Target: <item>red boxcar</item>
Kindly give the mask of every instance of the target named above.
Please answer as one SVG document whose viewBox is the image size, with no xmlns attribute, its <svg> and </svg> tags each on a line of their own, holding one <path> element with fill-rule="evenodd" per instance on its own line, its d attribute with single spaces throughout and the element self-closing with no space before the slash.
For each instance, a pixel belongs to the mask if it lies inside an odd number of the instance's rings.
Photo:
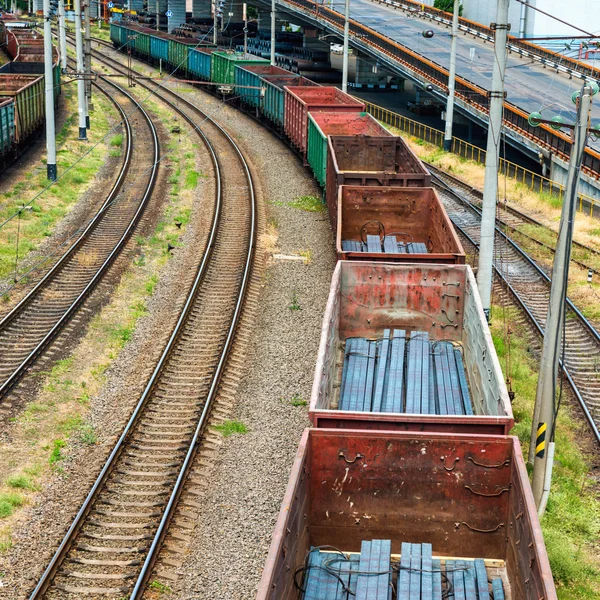
<svg viewBox="0 0 600 600">
<path fill-rule="evenodd" d="M 481 304 L 472 270 L 466 265 L 428 265 L 351 261 L 339 261 L 334 273 L 325 313 L 309 411 L 311 422 L 318 428 L 382 429 L 422 431 L 448 431 L 462 433 L 507 434 L 515 422 L 504 379 Z"/>
<path fill-rule="evenodd" d="M 338 197 L 338 210 L 336 244 L 338 259 L 347 260 L 409 262 L 414 263 L 465 264 L 465 253 L 452 224 L 434 188 L 413 188 L 340 186 Z M 370 244 L 374 239 L 375 247 Z"/>
<path fill-rule="evenodd" d="M 285 90 L 285 107 L 284 130 L 294 146 L 300 149 L 303 154 L 306 150 L 307 145 L 308 113 L 318 111 L 355 112 L 365 110 L 365 104 L 336 88 L 327 86 L 309 87 L 287 86 Z"/>
<path fill-rule="evenodd" d="M 326 199 L 330 218 L 335 232 L 337 225 L 337 209 L 338 187 L 342 185 L 369 186 L 426 187 L 431 187 L 431 177 L 425 166 L 400 137 L 332 136 L 329 140 L 326 191 Z"/>
<path fill-rule="evenodd" d="M 391 540 L 391 560 L 399 566 L 390 568 L 389 595 L 406 558 L 400 555 L 403 543 L 429 544 L 434 558 L 428 572 L 445 573 L 444 591 L 451 594 L 452 561 L 460 560 L 462 570 L 474 564 L 472 559 L 485 559 L 482 584 L 488 589 L 487 577 L 501 580 L 506 598 L 513 600 L 556 600 L 557 596 L 529 483 L 518 440 L 514 437 L 403 432 L 343 431 L 309 429 L 303 434 L 281 509 L 258 591 L 257 600 L 297 600 L 302 597 L 295 584 L 306 586 L 312 571 L 301 572 L 310 547 L 330 546 L 344 553 L 360 553 L 362 542 L 374 539 Z M 356 572 L 363 565 L 354 561 L 349 568 Z M 350 576 L 350 591 L 356 593 L 356 585 Z M 334 551 L 330 556 L 338 560 L 344 556 Z M 324 570 L 314 570 L 317 575 L 324 576 Z"/>
</svg>

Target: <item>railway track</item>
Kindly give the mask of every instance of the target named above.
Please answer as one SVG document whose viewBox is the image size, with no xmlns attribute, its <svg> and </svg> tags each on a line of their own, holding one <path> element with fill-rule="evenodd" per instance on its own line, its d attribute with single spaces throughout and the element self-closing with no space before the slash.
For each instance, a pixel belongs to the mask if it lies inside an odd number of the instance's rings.
<svg viewBox="0 0 600 600">
<path fill-rule="evenodd" d="M 498 209 L 497 224 L 503 228 L 505 232 L 512 236 L 523 239 L 543 249 L 551 255 L 555 253 L 555 244 L 557 237 L 557 232 L 516 208 L 499 202 Z M 476 189 L 459 179 L 426 162 L 428 169 L 439 179 L 456 191 L 460 190 L 461 194 L 466 195 L 470 203 L 480 209 L 483 201 L 483 195 L 481 191 Z M 571 261 L 580 267 L 591 271 L 596 274 L 600 274 L 600 251 L 573 240 Z M 554 245 L 551 245 L 523 230 L 528 226 L 533 226 L 537 230 L 542 231 L 546 237 L 552 240 Z"/>
<path fill-rule="evenodd" d="M 567 311 L 565 335 L 566 341 L 564 371 L 596 440 L 600 443 L 600 357 L 600 335 L 574 305 L 567 299 Z M 497 276 L 509 291 L 517 305 L 522 308 L 539 334 L 543 336 L 550 291 L 550 278 L 527 254 L 497 226 L 494 268 Z M 459 192 L 434 173 L 434 184 L 438 189 L 448 213 L 456 228 L 477 252 L 479 243 L 481 213 L 478 207 L 470 202 Z"/>
<path fill-rule="evenodd" d="M 8 393 L 71 320 L 120 253 L 142 215 L 149 201 L 157 177 L 159 148 L 158 135 L 150 117 L 131 95 L 117 84 L 100 78 L 97 85 L 114 100 L 120 112 L 126 135 L 126 149 L 122 169 L 102 206 L 85 227 L 79 236 L 41 279 L 13 309 L 0 320 L 0 398 Z"/>
<path fill-rule="evenodd" d="M 256 235 L 256 201 L 249 168 L 240 150 L 227 132 L 191 103 L 173 92 L 143 85 L 174 109 L 196 130 L 211 155 L 216 184 L 211 228 L 201 260 L 181 314 L 165 348 L 127 425 L 54 556 L 31 595 L 31 599 L 126 596 L 131 600 L 141 597 L 160 549 L 206 426 L 235 335 L 251 274 Z M 112 69 L 118 69 L 113 58 L 109 63 Z M 169 98 L 178 98 L 176 106 Z"/>
</svg>

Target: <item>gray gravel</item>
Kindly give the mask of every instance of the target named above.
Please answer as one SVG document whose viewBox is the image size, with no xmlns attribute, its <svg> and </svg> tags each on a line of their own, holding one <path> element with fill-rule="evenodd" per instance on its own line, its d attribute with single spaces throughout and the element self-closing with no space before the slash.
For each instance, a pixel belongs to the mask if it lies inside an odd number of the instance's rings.
<svg viewBox="0 0 600 600">
<path fill-rule="evenodd" d="M 320 191 L 310 174 L 284 145 L 266 130 L 257 128 L 253 121 L 203 94 L 197 93 L 202 108 L 225 124 L 245 149 L 260 175 L 267 204 L 267 220 L 276 225 L 279 234 L 278 249 L 282 254 L 291 254 L 303 250 L 311 250 L 311 264 L 288 261 L 273 261 L 265 274 L 259 313 L 246 361 L 247 371 L 238 392 L 234 418 L 247 425 L 249 433 L 225 438 L 206 496 L 202 502 L 204 507 L 185 564 L 179 569 L 180 579 L 174 584 L 168 583 L 173 591 L 172 597 L 184 599 L 247 599 L 254 598 L 301 433 L 308 424 L 308 406 L 293 406 L 289 401 L 295 396 L 309 403 L 323 314 L 335 261 L 332 233 L 325 213 L 309 213 L 284 205 L 302 195 L 320 195 Z M 301 310 L 289 309 L 294 294 Z"/>
</svg>

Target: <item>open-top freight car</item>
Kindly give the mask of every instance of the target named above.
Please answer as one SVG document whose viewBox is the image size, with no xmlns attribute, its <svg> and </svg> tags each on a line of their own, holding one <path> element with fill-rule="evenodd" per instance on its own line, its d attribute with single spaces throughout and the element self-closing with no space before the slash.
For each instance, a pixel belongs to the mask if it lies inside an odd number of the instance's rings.
<svg viewBox="0 0 600 600">
<path fill-rule="evenodd" d="M 437 192 L 432 188 L 418 188 L 339 186 L 336 243 L 337 256 L 339 260 L 387 261 L 411 263 L 465 264 L 465 252 Z"/>
<path fill-rule="evenodd" d="M 310 87 L 288 86 L 286 88 L 284 129 L 293 146 L 297 147 L 303 155 L 307 150 L 308 132 L 308 114 L 322 111 L 351 113 L 365 111 L 365 104 L 336 88 L 329 86 Z"/>
<path fill-rule="evenodd" d="M 431 187 L 431 175 L 420 160 L 400 137 L 330 136 L 328 140 L 328 158 L 326 188 L 326 199 L 329 215 L 335 232 L 337 225 L 337 210 L 338 188 L 342 185 L 367 186 Z"/>
<path fill-rule="evenodd" d="M 236 65 L 235 73 L 236 93 L 242 103 L 251 107 L 260 107 L 264 94 L 264 78 L 267 77 L 271 80 L 281 78 L 289 80 L 291 75 L 288 70 L 268 64 L 242 64 Z M 294 76 L 293 80 L 300 76 Z"/>
<path fill-rule="evenodd" d="M 324 187 L 326 183 L 326 179 L 328 148 L 328 135 L 361 135 L 381 137 L 392 136 L 392 134 L 370 115 L 364 112 L 349 113 L 324 111 L 326 112 L 310 112 L 308 116 L 307 160 L 319 184 Z"/>
<path fill-rule="evenodd" d="M 494 600 L 557 600 L 556 592 L 519 443 L 516 437 L 434 433 L 310 429 L 303 432 L 258 590 L 257 600 L 308 600 L 312 598 L 370 600 L 377 598 L 396 600 L 459 598 L 466 600 L 490 600 L 489 582 L 494 592 Z"/>
<path fill-rule="evenodd" d="M 278 130 L 283 131 L 285 122 L 285 101 L 286 95 L 285 88 L 289 86 L 300 87 L 317 87 L 320 85 L 299 75 L 288 72 L 286 77 L 278 77 L 262 76 L 261 78 L 265 86 L 265 93 L 262 104 L 262 113 L 266 119 L 274 124 Z"/>
<path fill-rule="evenodd" d="M 3 162 L 3 157 L 7 156 L 12 149 L 15 143 L 15 119 L 14 114 L 15 110 L 14 106 L 14 102 L 12 98 L 0 98 L 0 162 Z"/>
<path fill-rule="evenodd" d="M 231 86 L 235 86 L 235 74 L 236 66 L 241 65 L 268 65 L 268 61 L 256 57 L 250 58 L 242 53 L 222 51 L 216 51 L 211 54 L 211 81 L 217 83 Z"/>
<path fill-rule="evenodd" d="M 467 265 L 402 264 L 350 261 L 339 261 L 335 269 L 324 319 L 308 416 L 316 427 L 382 429 L 507 434 L 514 423 L 511 404 L 471 269 Z"/>
</svg>

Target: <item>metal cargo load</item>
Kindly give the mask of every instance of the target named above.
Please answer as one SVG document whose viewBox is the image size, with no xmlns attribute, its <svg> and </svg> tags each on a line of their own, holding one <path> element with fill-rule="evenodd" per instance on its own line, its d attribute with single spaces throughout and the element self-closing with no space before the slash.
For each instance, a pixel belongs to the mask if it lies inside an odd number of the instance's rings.
<svg viewBox="0 0 600 600">
<path fill-rule="evenodd" d="M 382 261 L 412 263 L 465 264 L 465 252 L 437 192 L 432 188 L 414 188 L 339 186 L 336 246 L 338 260 Z"/>
<path fill-rule="evenodd" d="M 364 112 L 349 113 L 327 112 L 316 112 L 309 114 L 308 126 L 307 155 L 307 160 L 313 171 L 315 177 L 321 186 L 325 188 L 326 178 L 328 143 L 328 135 L 363 135 L 379 137 L 391 136 L 393 135 L 369 114 Z"/>
<path fill-rule="evenodd" d="M 400 137 L 330 136 L 329 141 L 326 192 L 326 197 L 330 218 L 335 231 L 336 226 L 338 186 L 343 185 L 369 186 L 430 187 L 432 178 L 425 166 Z"/>
<path fill-rule="evenodd" d="M 336 88 L 330 86 L 308 87 L 289 86 L 285 88 L 286 95 L 285 102 L 285 115 L 284 124 L 285 132 L 295 147 L 299 149 L 302 153 L 306 152 L 308 132 L 308 112 L 324 111 L 347 112 L 360 112 L 365 110 L 365 104 Z"/>
<path fill-rule="evenodd" d="M 302 596 L 296 586 L 306 589 L 314 575 L 317 583 L 328 585 L 333 594 L 307 596 L 334 598 L 392 598 L 392 585 L 405 598 L 452 598 L 452 591 L 462 589 L 461 598 L 489 598 L 488 580 L 500 598 L 500 589 L 510 600 L 556 600 L 557 596 L 519 442 L 515 437 L 458 435 L 433 433 L 323 430 L 307 429 L 303 434 L 281 508 L 257 595 L 257 600 L 299 600 Z M 372 540 L 385 540 L 387 559 L 381 569 L 383 543 L 379 543 L 378 561 L 363 560 L 365 547 Z M 377 596 L 361 591 L 360 574 L 369 581 L 387 577 Z M 315 548 L 330 554 L 319 566 L 309 562 Z M 416 594 L 423 583 L 428 595 Z M 339 588 L 347 595 L 335 594 Z"/>
<path fill-rule="evenodd" d="M 325 313 L 310 405 L 309 416 L 314 426 L 321 428 L 384 429 L 423 431 L 443 431 L 507 435 L 514 422 L 511 404 L 471 269 L 465 265 L 429 265 L 350 261 L 340 261 L 335 269 Z"/>
</svg>

